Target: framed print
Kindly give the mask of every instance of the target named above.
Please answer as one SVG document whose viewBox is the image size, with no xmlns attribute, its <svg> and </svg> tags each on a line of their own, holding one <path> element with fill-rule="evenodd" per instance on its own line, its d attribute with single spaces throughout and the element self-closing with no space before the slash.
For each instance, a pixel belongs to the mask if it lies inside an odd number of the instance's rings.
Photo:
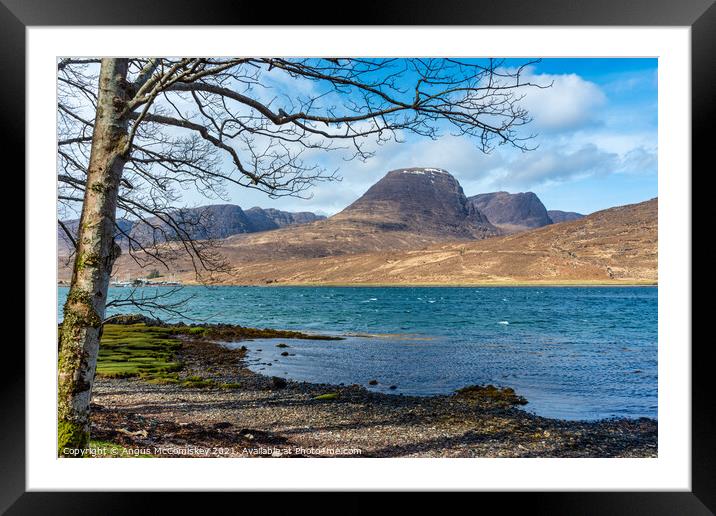
<svg viewBox="0 0 716 516">
<path fill-rule="evenodd" d="M 705 154 L 713 110 L 713 30 L 716 11 L 711 2 L 589 4 L 504 2 L 497 5 L 383 6 L 357 9 L 351 23 L 314 17 L 320 6 L 275 12 L 275 6 L 171 3 L 146 5 L 2 1 L 5 129 L 9 148 L 26 148 L 26 345 L 23 364 L 4 375 L 8 428 L 3 432 L 4 506 L 11 515 L 55 510 L 124 513 L 151 507 L 157 500 L 138 491 L 426 491 L 523 492 L 514 500 L 547 513 L 709 514 L 713 509 L 713 415 L 704 346 L 691 340 L 692 170 Z"/>
</svg>

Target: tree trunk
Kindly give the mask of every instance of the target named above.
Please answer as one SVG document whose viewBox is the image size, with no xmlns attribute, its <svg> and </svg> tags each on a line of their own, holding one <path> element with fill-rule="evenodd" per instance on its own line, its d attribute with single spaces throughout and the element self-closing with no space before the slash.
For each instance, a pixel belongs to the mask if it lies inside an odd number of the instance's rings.
<svg viewBox="0 0 716 516">
<path fill-rule="evenodd" d="M 88 447 L 90 426 L 89 407 L 106 304 L 109 281 L 114 261 L 119 254 L 119 248 L 114 241 L 116 208 L 121 176 L 126 160 L 124 153 L 128 135 L 128 119 L 122 113 L 127 101 L 127 59 L 102 59 L 99 80 L 99 92 L 93 137 L 71 286 L 64 308 L 64 318 L 60 333 L 60 345 L 58 365 L 58 455 L 68 457 L 67 450 Z"/>
</svg>

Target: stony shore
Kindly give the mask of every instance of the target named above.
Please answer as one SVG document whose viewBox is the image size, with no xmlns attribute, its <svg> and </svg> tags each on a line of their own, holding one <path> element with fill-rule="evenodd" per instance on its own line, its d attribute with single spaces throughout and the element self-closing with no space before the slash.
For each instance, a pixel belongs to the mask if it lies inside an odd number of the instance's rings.
<svg viewBox="0 0 716 516">
<path fill-rule="evenodd" d="M 114 443 L 126 448 L 122 455 L 225 457 L 619 457 L 657 457 L 657 422 L 651 419 L 580 422 L 549 419 L 533 415 L 519 408 L 520 398 L 509 390 L 477 389 L 449 396 L 417 397 L 373 393 L 361 386 L 322 385 L 278 380 L 252 372 L 244 365 L 245 349 L 230 350 L 212 341 L 185 338 L 177 358 L 183 363 L 180 378 L 203 377 L 208 385 L 198 388 L 177 384 L 151 383 L 139 378 L 97 378 L 93 395 L 92 416 L 92 438 L 98 442 Z"/>
</svg>

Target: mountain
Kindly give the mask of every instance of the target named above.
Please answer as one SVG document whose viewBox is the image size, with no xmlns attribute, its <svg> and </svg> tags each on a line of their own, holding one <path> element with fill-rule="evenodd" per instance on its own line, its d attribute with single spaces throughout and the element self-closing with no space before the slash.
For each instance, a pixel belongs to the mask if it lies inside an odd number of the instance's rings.
<svg viewBox="0 0 716 516">
<path fill-rule="evenodd" d="M 254 207 L 244 211 L 255 231 L 264 231 L 276 229 L 292 225 L 303 224 L 325 219 L 325 216 L 317 215 L 311 212 L 290 212 L 269 208 Z"/>
<path fill-rule="evenodd" d="M 265 231 L 236 233 L 224 238 L 221 252 L 235 268 L 217 280 L 229 284 L 499 284 L 524 283 L 545 284 L 600 283 L 611 284 L 656 283 L 658 254 L 658 199 L 607 209 L 578 219 L 503 235 L 485 214 L 466 198 L 458 182 L 447 172 L 437 169 L 402 169 L 391 171 L 343 211 L 327 219 Z M 116 275 L 138 277 L 145 273 L 126 253 L 117 260 Z M 184 257 L 172 265 L 172 271 L 181 281 L 195 281 L 191 263 Z M 272 221 L 272 214 L 246 210 Z M 60 264 L 60 278 L 68 277 L 68 270 Z M 532 217 L 526 216 L 519 221 L 530 224 Z M 528 214 L 540 213 L 539 209 L 529 209 Z M 528 197 L 524 204 L 530 207 L 532 203 Z"/>
<path fill-rule="evenodd" d="M 327 219 L 260 232 L 235 234 L 224 240 L 221 252 L 232 263 L 242 265 L 248 262 L 330 257 L 369 252 L 384 252 L 405 249 L 423 249 L 436 243 L 460 240 L 473 240 L 496 236 L 499 232 L 480 211 L 470 204 L 457 180 L 445 170 L 429 168 L 409 168 L 390 171 L 353 203 L 341 212 Z M 270 224 L 270 214 L 256 212 L 254 223 Z M 118 264 L 127 268 L 126 273 L 134 274 L 139 273 L 127 259 Z M 178 269 L 188 268 L 190 264 L 182 264 Z M 245 212 L 251 220 L 251 209 Z"/>
<path fill-rule="evenodd" d="M 486 215 L 490 222 L 506 233 L 512 233 L 545 226 L 553 223 L 545 207 L 536 194 L 529 192 L 511 194 L 504 191 L 479 194 L 469 198 L 470 202 L 478 209 Z"/>
<path fill-rule="evenodd" d="M 197 240 L 214 239 L 221 239 L 235 234 L 252 232 L 253 228 L 249 219 L 238 205 L 224 204 L 226 205 L 211 205 L 194 208 L 177 209 L 168 216 L 152 217 L 143 222 L 136 223 L 132 228 L 131 237 L 139 242 L 146 243 L 161 242 L 169 240 L 176 240 L 181 236 Z"/>
<path fill-rule="evenodd" d="M 121 218 L 116 220 L 115 240 L 121 245 L 126 245 L 127 240 L 126 235 L 130 234 L 134 222 Z M 62 252 L 72 251 L 73 245 L 68 236 L 66 231 L 58 224 L 57 229 L 58 249 Z M 62 221 L 66 228 L 72 235 L 75 240 L 78 233 L 80 219 L 70 219 Z"/>
<path fill-rule="evenodd" d="M 225 283 L 242 284 L 501 284 L 521 283 L 548 284 L 580 284 L 601 283 L 626 284 L 641 283 L 652 284 L 657 282 L 658 244 L 658 199 L 653 199 L 645 202 L 603 210 L 576 220 L 489 239 L 456 241 L 436 244 L 422 248 L 372 252 L 338 256 L 303 258 L 295 256 L 291 258 L 257 259 L 243 262 L 232 276 L 225 278 Z"/>
<path fill-rule="evenodd" d="M 550 218 L 554 223 L 558 223 L 570 221 L 577 220 L 584 217 L 585 215 L 575 212 L 567 212 L 559 210 L 550 210 L 547 212 Z"/>
<path fill-rule="evenodd" d="M 256 207 L 243 211 L 238 205 L 224 204 L 181 209 L 170 213 L 174 223 L 170 223 L 165 217 L 151 217 L 140 223 L 126 219 L 118 219 L 115 239 L 124 247 L 128 241 L 126 235 L 144 244 L 177 239 L 177 231 L 173 226 L 177 224 L 182 232 L 194 239 L 223 239 L 233 235 L 273 230 L 286 226 L 304 224 L 326 218 L 309 212 L 291 212 Z M 65 232 L 58 223 L 58 238 L 60 250 L 64 252 L 71 248 L 71 244 Z M 78 233 L 79 219 L 62 221 L 73 236 Z"/>
<path fill-rule="evenodd" d="M 395 230 L 416 232 L 463 238 L 483 238 L 496 235 L 500 232 L 491 224 L 479 209 L 468 201 L 458 181 L 445 170 L 433 168 L 408 168 L 390 171 L 379 181 L 367 190 L 363 196 L 332 218 L 336 221 L 351 221 L 371 225 L 380 230 Z"/>
</svg>

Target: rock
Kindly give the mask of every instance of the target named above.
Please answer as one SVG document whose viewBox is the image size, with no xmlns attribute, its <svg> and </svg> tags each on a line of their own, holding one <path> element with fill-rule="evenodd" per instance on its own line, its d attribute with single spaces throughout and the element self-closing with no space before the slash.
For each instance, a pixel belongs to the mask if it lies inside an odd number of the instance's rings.
<svg viewBox="0 0 716 516">
<path fill-rule="evenodd" d="M 191 238 L 196 240 L 217 239 L 225 238 L 236 234 L 253 232 L 252 224 L 241 208 L 236 205 L 226 204 L 222 205 L 212 205 L 174 210 L 171 214 L 179 227 Z M 137 241 L 147 243 L 178 239 L 177 229 L 167 222 L 158 217 L 151 217 L 142 222 L 135 223 L 129 236 Z"/>
<path fill-rule="evenodd" d="M 147 430 L 143 429 L 136 431 L 131 431 L 125 428 L 119 428 L 115 431 L 118 433 L 122 433 L 122 434 L 134 437 L 139 437 L 146 438 L 148 435 Z"/>
<path fill-rule="evenodd" d="M 580 219 L 584 217 L 585 215 L 575 212 L 567 212 L 559 210 L 549 210 L 548 213 L 549 216 L 554 223 L 558 223 L 571 221 Z"/>
<path fill-rule="evenodd" d="M 501 191 L 476 195 L 469 198 L 470 202 L 483 213 L 485 214 L 491 223 L 510 233 L 545 226 L 553 223 L 545 207 L 534 192 L 528 192 L 511 194 L 507 192 Z"/>
<path fill-rule="evenodd" d="M 118 314 L 120 315 L 115 315 L 108 318 L 107 322 L 111 324 L 126 325 L 138 324 L 142 323 L 148 326 L 158 326 L 162 327 L 166 325 L 163 321 L 139 314 Z M 184 322 L 180 324 L 184 327 Z M 179 324 L 175 325 L 179 327 Z"/>
<path fill-rule="evenodd" d="M 296 225 L 305 224 L 325 219 L 325 217 L 309 212 L 288 212 L 270 208 L 253 207 L 244 212 L 251 223 L 253 231 L 265 231 L 279 228 L 291 225 Z"/>
<path fill-rule="evenodd" d="M 283 378 L 274 376 L 273 378 L 272 376 L 272 383 L 275 388 L 285 388 L 287 385 L 287 381 Z"/>
<path fill-rule="evenodd" d="M 526 405 L 528 402 L 524 397 L 517 395 L 513 389 L 509 387 L 501 389 L 490 384 L 486 386 L 476 385 L 467 386 L 457 390 L 455 395 L 461 398 L 474 401 L 478 401 L 483 400 L 492 402 L 502 406 L 517 405 Z"/>
<path fill-rule="evenodd" d="M 284 343 L 279 343 L 275 345 L 277 346 L 275 347 L 282 348 L 286 348 L 290 346 Z"/>
<path fill-rule="evenodd" d="M 326 218 L 309 212 L 290 213 L 274 209 L 264 209 L 257 207 L 244 211 L 239 206 L 230 204 L 222 205 L 210 205 L 193 208 L 185 208 L 173 211 L 172 215 L 182 229 L 188 233 L 191 238 L 200 240 L 209 239 L 220 239 L 243 233 L 252 233 L 278 229 L 287 226 L 305 224 Z M 128 232 L 132 238 L 146 242 L 162 241 L 166 239 L 176 238 L 176 229 L 158 217 L 150 217 L 147 221 L 133 224 Z"/>
<path fill-rule="evenodd" d="M 289 356 L 289 353 L 285 351 L 281 353 L 281 356 Z"/>
<path fill-rule="evenodd" d="M 476 206 L 469 202 L 457 180 L 447 171 L 436 168 L 404 168 L 390 171 L 369 189 L 357 200 L 338 214 L 328 219 L 333 223 L 340 221 L 368 223 L 380 231 L 413 231 L 422 234 L 437 234 L 442 237 L 481 238 L 497 235 L 499 232 Z"/>
</svg>

